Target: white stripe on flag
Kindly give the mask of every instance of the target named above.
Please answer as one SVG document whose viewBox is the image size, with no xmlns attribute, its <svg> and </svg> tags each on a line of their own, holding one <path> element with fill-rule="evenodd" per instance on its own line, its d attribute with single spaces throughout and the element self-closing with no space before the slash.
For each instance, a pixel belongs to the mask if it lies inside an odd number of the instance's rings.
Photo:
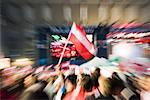
<svg viewBox="0 0 150 100">
<path fill-rule="evenodd" d="M 76 37 L 84 46 L 91 54 L 95 55 L 96 53 L 96 49 L 95 51 L 94 45 L 91 44 L 86 38 L 79 30 L 80 29 L 77 29 L 76 25 L 74 24 L 76 23 L 74 23 L 71 30 L 71 34 L 74 34 Z"/>
</svg>

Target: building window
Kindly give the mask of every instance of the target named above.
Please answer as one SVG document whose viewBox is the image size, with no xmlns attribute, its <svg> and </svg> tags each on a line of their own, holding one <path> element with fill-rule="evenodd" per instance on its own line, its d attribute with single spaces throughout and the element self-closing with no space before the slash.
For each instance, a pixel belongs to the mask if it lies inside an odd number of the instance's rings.
<svg viewBox="0 0 150 100">
<path fill-rule="evenodd" d="M 109 10 L 107 6 L 103 6 L 101 5 L 98 9 L 98 18 L 100 22 L 102 22 L 108 20 L 108 15 L 109 17 L 108 13 L 108 9 Z"/>
<path fill-rule="evenodd" d="M 88 8 L 83 6 L 83 8 L 81 5 L 80 10 L 80 20 L 82 21 L 86 21 L 88 17 L 87 11 L 88 13 Z"/>
<path fill-rule="evenodd" d="M 33 21 L 35 17 L 34 15 L 33 8 L 27 5 L 23 7 L 24 12 L 24 16 L 27 21 Z"/>
<path fill-rule="evenodd" d="M 19 8 L 14 5 L 9 5 L 7 10 L 9 19 L 13 21 L 18 22 L 20 21 L 20 17 L 21 17 L 19 12 Z"/>
<path fill-rule="evenodd" d="M 63 8 L 63 11 L 64 17 L 66 21 L 71 21 L 72 17 L 71 19 L 71 8 L 66 6 Z"/>
<path fill-rule="evenodd" d="M 52 15 L 51 8 L 47 6 L 44 6 L 42 9 L 42 13 L 44 20 L 49 21 L 53 20 L 52 19 Z"/>
</svg>

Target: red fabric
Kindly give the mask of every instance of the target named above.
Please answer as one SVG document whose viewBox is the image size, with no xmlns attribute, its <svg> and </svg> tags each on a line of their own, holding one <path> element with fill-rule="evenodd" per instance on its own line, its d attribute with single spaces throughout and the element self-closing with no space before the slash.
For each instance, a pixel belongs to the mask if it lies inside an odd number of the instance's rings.
<svg viewBox="0 0 150 100">
<path fill-rule="evenodd" d="M 74 43 L 76 48 L 78 52 L 83 58 L 87 60 L 93 57 L 94 55 L 89 52 L 79 40 L 78 42 L 78 39 L 73 35 L 75 34 L 72 34 L 70 40 Z"/>
<path fill-rule="evenodd" d="M 83 88 L 80 88 L 80 90 L 78 94 L 75 99 L 76 100 L 85 100 L 85 91 L 84 93 Z"/>
<path fill-rule="evenodd" d="M 84 89 L 80 87 L 79 89 L 78 87 L 79 91 L 77 90 L 75 90 L 67 94 L 66 95 L 63 99 L 64 100 L 85 100 L 85 95 L 86 93 L 82 90 Z"/>
<path fill-rule="evenodd" d="M 96 53 L 96 49 L 94 45 L 87 39 L 86 34 L 83 28 L 78 25 L 74 24 L 72 25 L 75 26 L 71 28 L 76 28 L 74 30 L 79 32 L 77 35 L 77 32 L 75 36 L 75 31 L 74 33 L 73 29 L 71 29 L 71 33 L 69 34 L 71 34 L 70 41 L 75 45 L 76 49 L 81 56 L 85 59 L 88 60 L 90 59 L 95 55 L 93 54 L 89 51 L 90 49 L 90 48 L 94 47 Z M 81 39 L 81 37 L 82 35 L 85 40 L 79 39 L 81 40 L 77 39 L 79 38 L 79 35 Z"/>
<path fill-rule="evenodd" d="M 150 43 L 150 38 L 148 37 L 149 38 L 144 38 L 136 40 L 135 43 Z"/>
<path fill-rule="evenodd" d="M 63 99 L 64 100 L 70 100 L 72 97 L 72 93 L 74 92 L 71 92 L 67 94 L 66 95 Z"/>
</svg>

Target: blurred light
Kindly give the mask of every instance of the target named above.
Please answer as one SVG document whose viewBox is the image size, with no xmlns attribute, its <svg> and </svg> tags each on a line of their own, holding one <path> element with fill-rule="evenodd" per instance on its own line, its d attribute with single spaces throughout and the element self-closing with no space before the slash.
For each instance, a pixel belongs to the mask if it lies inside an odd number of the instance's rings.
<svg viewBox="0 0 150 100">
<path fill-rule="evenodd" d="M 12 63 L 12 65 L 19 66 L 25 66 L 32 65 L 33 64 L 32 60 L 31 62 L 29 58 L 23 58 L 21 59 L 16 59 L 16 61 Z"/>
<path fill-rule="evenodd" d="M 147 68 L 148 71 L 150 71 L 150 68 Z"/>
<path fill-rule="evenodd" d="M 104 69 L 100 69 L 102 70 L 100 71 L 102 76 L 107 77 L 105 78 L 110 77 L 112 76 L 112 72 Z"/>
<path fill-rule="evenodd" d="M 113 41 L 113 39 L 109 39 L 108 38 L 107 43 L 109 43 Z"/>
<path fill-rule="evenodd" d="M 90 69 L 92 73 L 95 71 L 96 67 L 91 67 L 91 69 Z"/>
<path fill-rule="evenodd" d="M 113 47 L 113 55 L 114 55 L 125 58 L 130 59 L 137 57 L 142 57 L 143 55 L 143 49 L 138 46 L 138 45 L 130 43 L 128 43 L 122 42 L 118 44 Z"/>
<path fill-rule="evenodd" d="M 0 60 L 0 69 L 1 69 L 5 68 L 10 67 L 10 58 L 3 58 L 1 59 Z"/>
<path fill-rule="evenodd" d="M 115 62 L 111 62 L 113 65 L 118 66 L 119 64 Z"/>
<path fill-rule="evenodd" d="M 115 51 L 114 49 L 115 54 L 117 54 L 119 56 L 128 57 L 130 54 L 131 50 L 131 46 L 126 43 L 121 43 L 115 46 L 114 47 Z"/>
<path fill-rule="evenodd" d="M 93 36 L 91 35 L 86 35 L 86 36 L 91 43 L 93 40 Z"/>
<path fill-rule="evenodd" d="M 20 62 L 29 61 L 29 59 L 27 58 L 23 58 L 21 59 L 17 59 L 16 62 Z"/>
<path fill-rule="evenodd" d="M 52 37 L 56 40 L 60 40 L 61 37 L 57 35 L 52 35 Z"/>
</svg>

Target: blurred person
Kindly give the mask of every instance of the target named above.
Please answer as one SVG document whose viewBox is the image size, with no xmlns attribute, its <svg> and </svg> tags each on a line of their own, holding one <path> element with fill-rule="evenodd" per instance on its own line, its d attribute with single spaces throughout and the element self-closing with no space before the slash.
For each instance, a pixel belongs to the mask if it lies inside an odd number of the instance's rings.
<svg viewBox="0 0 150 100">
<path fill-rule="evenodd" d="M 99 83 L 98 80 L 101 75 L 100 74 L 100 68 L 96 68 L 94 72 L 92 73 L 91 77 L 93 85 L 93 89 L 92 90 L 93 94 L 92 95 L 92 99 L 96 99 L 98 97 L 100 92 L 98 88 L 99 87 Z"/>
<path fill-rule="evenodd" d="M 49 100 L 48 96 L 43 90 L 47 84 L 48 83 L 44 81 L 40 81 L 42 82 L 39 82 L 35 84 L 32 85 L 25 90 L 20 97 L 19 100 Z"/>
<path fill-rule="evenodd" d="M 65 82 L 65 75 L 62 73 L 60 73 L 61 80 L 60 81 L 56 86 L 55 91 L 54 100 L 61 100 L 63 93 L 67 92 L 66 91 Z"/>
<path fill-rule="evenodd" d="M 69 100 L 69 99 L 74 97 L 72 97 L 73 93 L 74 89 L 75 91 L 76 86 L 77 76 L 74 74 L 67 76 L 65 80 L 65 85 L 66 89 L 62 96 L 62 99 L 65 100 Z"/>
<path fill-rule="evenodd" d="M 112 75 L 111 86 L 112 84 L 111 88 L 113 96 L 114 95 L 120 95 L 121 92 L 125 87 L 123 82 L 118 75 L 117 72 L 113 72 Z"/>
<path fill-rule="evenodd" d="M 2 79 L 1 82 L 0 88 L 1 86 L 0 93 L 0 98 L 6 100 L 16 100 L 20 95 L 24 89 L 24 83 L 23 85 L 24 79 L 25 76 L 20 77 L 16 77 L 17 75 L 14 71 L 14 73 L 13 75 L 10 71 L 12 70 L 7 70 L 3 69 L 2 71 L 1 69 L 1 74 L 0 74 Z"/>
<path fill-rule="evenodd" d="M 56 79 L 56 77 L 54 76 L 52 76 L 48 78 L 47 81 L 49 83 L 54 83 L 54 82 Z"/>
<path fill-rule="evenodd" d="M 81 81 L 81 86 L 82 86 L 84 91 L 88 91 L 86 92 L 92 91 L 93 85 L 92 79 L 91 79 L 90 75 L 85 74 L 85 76 L 83 73 Z"/>
<path fill-rule="evenodd" d="M 77 70 L 79 71 L 74 73 L 77 75 L 77 84 L 75 90 L 74 89 L 73 94 L 71 100 L 84 100 L 85 91 L 84 93 L 83 88 L 82 86 L 81 88 L 82 77 L 83 79 L 84 74 L 81 73 L 83 73 L 82 70 Z"/>
<path fill-rule="evenodd" d="M 0 96 L 1 94 L 0 98 L 6 100 L 17 100 L 18 98 L 24 90 L 25 88 L 23 83 L 24 81 L 24 77 L 21 78 L 17 79 L 16 78 L 15 83 L 13 80 L 13 83 L 9 85 L 4 85 L 4 87 L 2 87 L 0 91 Z"/>
<path fill-rule="evenodd" d="M 51 93 L 54 91 L 51 91 L 51 88 L 56 79 L 56 77 L 55 76 L 51 76 L 48 80 L 48 84 L 47 85 L 44 89 L 44 90 L 51 100 L 53 98 L 53 94 L 55 93 Z"/>
<path fill-rule="evenodd" d="M 135 92 L 131 90 L 129 86 L 128 88 L 128 84 L 127 86 L 126 83 L 123 82 L 120 78 L 116 72 L 115 71 L 112 75 L 111 86 L 112 84 L 111 88 L 112 94 L 117 100 L 121 100 L 119 99 L 124 100 L 140 100 L 140 98 L 136 95 L 138 94 L 134 93 Z"/>
<path fill-rule="evenodd" d="M 98 90 L 99 92 L 99 96 L 97 96 L 96 100 L 115 100 L 111 93 L 111 87 L 112 89 L 111 82 L 111 78 L 107 78 L 100 76 L 98 80 L 99 84 Z"/>
<path fill-rule="evenodd" d="M 150 83 L 149 85 L 150 81 L 150 75 L 143 75 L 142 77 L 136 78 L 134 79 L 136 80 L 138 85 L 136 86 L 140 86 L 136 88 L 139 88 L 141 92 L 140 95 L 142 100 L 149 100 L 150 96 Z"/>
<path fill-rule="evenodd" d="M 113 73 L 111 81 L 111 92 L 112 94 L 117 100 L 124 99 L 121 94 L 121 92 L 125 87 L 123 83 L 123 81 L 121 81 L 119 77 L 118 78 L 117 73 Z"/>
<path fill-rule="evenodd" d="M 93 72 L 91 77 L 93 82 L 94 89 L 98 88 L 99 85 L 98 80 L 99 76 L 100 78 L 100 68 L 96 68 L 94 72 Z"/>
<path fill-rule="evenodd" d="M 118 72 L 113 72 L 112 74 L 112 78 L 117 79 L 121 81 L 122 81 L 117 73 Z"/>
<path fill-rule="evenodd" d="M 52 99 L 56 98 L 56 96 L 58 92 L 64 84 L 64 79 L 65 75 L 64 77 L 63 73 L 59 73 L 58 78 L 57 76 L 53 76 L 52 80 L 50 81 L 44 89 L 45 93 L 46 92 L 50 99 Z"/>
<path fill-rule="evenodd" d="M 93 83 L 91 78 L 90 75 L 85 74 L 81 74 L 78 76 L 81 76 L 77 79 L 79 79 L 75 90 L 73 94 L 72 100 L 90 100 L 94 99 L 93 92 L 92 91 L 93 87 Z"/>
<path fill-rule="evenodd" d="M 99 74 L 97 75 L 100 76 L 100 71 L 101 69 L 100 68 L 96 68 L 94 72 L 95 73 Z"/>
<path fill-rule="evenodd" d="M 90 75 L 85 75 L 82 79 L 81 86 L 82 86 L 85 93 L 85 100 L 91 100 L 95 99 L 94 92 L 92 91 L 93 89 L 93 83 L 94 83 Z"/>
<path fill-rule="evenodd" d="M 37 76 L 34 74 L 29 74 L 24 80 L 24 87 L 27 88 L 34 84 L 35 83 L 39 82 L 38 81 Z"/>
<path fill-rule="evenodd" d="M 136 96 L 140 99 L 141 99 L 140 96 L 141 89 L 139 88 L 141 88 L 136 79 L 140 79 L 138 77 L 133 74 L 131 74 L 131 76 L 126 75 L 127 79 L 127 86 L 126 87 L 132 91 L 133 91 Z"/>
</svg>

